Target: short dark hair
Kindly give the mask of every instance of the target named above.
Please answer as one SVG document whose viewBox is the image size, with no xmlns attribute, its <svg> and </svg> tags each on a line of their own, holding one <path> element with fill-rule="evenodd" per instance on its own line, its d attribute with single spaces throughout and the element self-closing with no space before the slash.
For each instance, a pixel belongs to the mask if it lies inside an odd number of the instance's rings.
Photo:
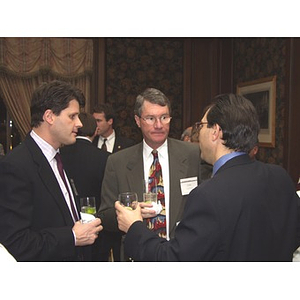
<svg viewBox="0 0 300 300">
<path fill-rule="evenodd" d="M 85 107 L 85 98 L 81 90 L 77 88 L 71 84 L 63 81 L 55 80 L 48 83 L 44 82 L 35 90 L 32 96 L 30 109 L 31 113 L 31 127 L 38 127 L 43 121 L 43 115 L 47 109 L 51 109 L 55 115 L 59 115 L 61 111 L 68 107 L 70 101 L 74 100 L 78 101 L 80 107 Z"/>
<path fill-rule="evenodd" d="M 161 106 L 167 106 L 169 109 L 170 116 L 171 114 L 171 105 L 170 101 L 160 90 L 153 88 L 147 88 L 147 89 L 143 91 L 140 95 L 137 96 L 135 104 L 134 112 L 137 116 L 141 117 L 143 104 L 144 104 L 144 101 L 148 101 L 153 104 L 157 104 Z"/>
<path fill-rule="evenodd" d="M 82 127 L 78 129 L 78 136 L 81 136 L 90 137 L 94 135 L 97 127 L 97 123 L 95 119 L 91 114 L 84 112 L 83 112 L 79 114 L 79 118 L 83 126 Z"/>
<path fill-rule="evenodd" d="M 260 128 L 258 115 L 251 101 L 240 95 L 230 94 L 223 94 L 218 96 L 217 96 L 212 100 L 212 104 L 207 108 L 207 117 L 208 127 L 212 127 L 213 125 L 217 124 L 222 128 L 224 144 L 227 148 L 237 151 L 243 151 L 248 153 L 257 143 L 258 139 L 258 135 Z"/>
<path fill-rule="evenodd" d="M 93 113 L 104 113 L 106 121 L 113 119 L 113 124 L 115 120 L 115 112 L 111 104 L 109 103 L 103 103 L 96 105 L 93 109 Z"/>
</svg>

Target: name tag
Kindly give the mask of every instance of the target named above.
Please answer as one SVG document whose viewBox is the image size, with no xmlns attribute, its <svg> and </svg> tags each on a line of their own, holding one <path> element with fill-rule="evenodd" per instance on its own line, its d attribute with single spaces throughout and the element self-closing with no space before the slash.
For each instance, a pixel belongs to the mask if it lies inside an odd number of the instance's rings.
<svg viewBox="0 0 300 300">
<path fill-rule="evenodd" d="M 197 181 L 197 177 L 192 177 L 188 178 L 180 179 L 180 183 L 182 196 L 187 195 L 196 187 L 197 187 L 198 183 Z"/>
</svg>

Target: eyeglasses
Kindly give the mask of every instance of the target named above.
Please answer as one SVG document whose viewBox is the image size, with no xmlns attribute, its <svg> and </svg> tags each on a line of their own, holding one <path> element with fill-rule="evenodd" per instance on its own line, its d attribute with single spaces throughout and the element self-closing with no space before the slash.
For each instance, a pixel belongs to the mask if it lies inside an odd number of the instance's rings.
<svg viewBox="0 0 300 300">
<path fill-rule="evenodd" d="M 170 123 L 170 122 L 172 118 L 172 117 L 165 115 L 164 115 L 160 117 L 149 116 L 145 117 L 139 117 L 142 119 L 149 125 L 154 125 L 159 119 L 160 121 L 163 125 Z"/>
<path fill-rule="evenodd" d="M 196 122 L 195 125 L 196 130 L 201 130 L 205 124 L 208 124 L 208 122 Z"/>
</svg>

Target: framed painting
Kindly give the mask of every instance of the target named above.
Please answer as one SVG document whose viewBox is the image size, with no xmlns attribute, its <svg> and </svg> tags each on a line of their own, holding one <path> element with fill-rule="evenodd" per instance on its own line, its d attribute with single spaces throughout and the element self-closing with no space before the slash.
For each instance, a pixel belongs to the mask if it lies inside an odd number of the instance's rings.
<svg viewBox="0 0 300 300">
<path fill-rule="evenodd" d="M 275 148 L 275 125 L 276 103 L 276 76 L 271 76 L 273 77 L 269 77 L 247 82 L 237 84 L 237 94 L 242 95 L 246 98 L 252 102 L 256 109 L 259 117 L 260 126 L 259 139 L 259 146 L 266 147 Z"/>
</svg>

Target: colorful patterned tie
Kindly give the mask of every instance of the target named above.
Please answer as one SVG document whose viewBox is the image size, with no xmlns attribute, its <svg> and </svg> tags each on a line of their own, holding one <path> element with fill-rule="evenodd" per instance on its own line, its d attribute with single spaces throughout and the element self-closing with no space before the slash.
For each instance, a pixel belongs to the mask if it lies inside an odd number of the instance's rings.
<svg viewBox="0 0 300 300">
<path fill-rule="evenodd" d="M 59 173 L 63 181 L 68 193 L 70 202 L 71 209 L 73 217 L 74 220 L 77 221 L 79 220 L 79 217 L 76 209 L 72 200 L 70 191 L 67 184 L 63 169 L 63 166 L 60 154 L 58 152 L 55 156 L 56 162 L 57 160 L 57 165 Z"/>
<path fill-rule="evenodd" d="M 166 238 L 166 215 L 165 206 L 164 187 L 163 182 L 162 171 L 161 166 L 158 159 L 158 152 L 155 150 L 152 151 L 153 157 L 153 162 L 150 168 L 149 173 L 149 178 L 148 191 L 151 192 L 157 193 L 157 199 L 161 204 L 163 208 L 161 212 L 156 217 L 147 219 L 147 227 L 157 233 L 161 237 Z"/>
</svg>

